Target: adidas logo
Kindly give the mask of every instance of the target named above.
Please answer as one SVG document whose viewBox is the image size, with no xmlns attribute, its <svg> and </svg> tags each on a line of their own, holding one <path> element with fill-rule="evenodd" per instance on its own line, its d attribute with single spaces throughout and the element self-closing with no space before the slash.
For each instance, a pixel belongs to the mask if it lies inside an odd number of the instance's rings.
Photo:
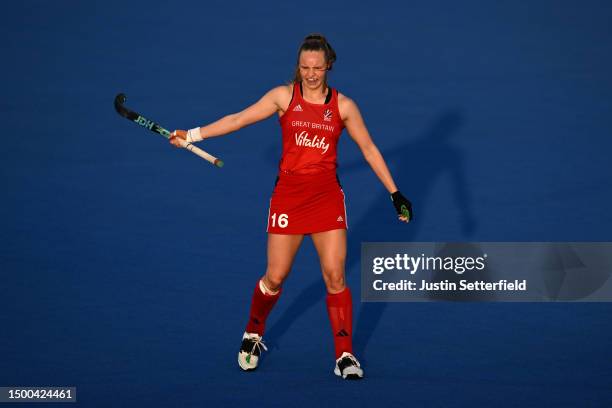
<svg viewBox="0 0 612 408">
<path fill-rule="evenodd" d="M 343 329 L 341 329 L 336 335 L 336 337 L 347 337 L 350 335 Z"/>
<path fill-rule="evenodd" d="M 295 106 L 293 110 L 295 112 L 302 112 L 303 110 L 300 104 L 299 104 Z"/>
<path fill-rule="evenodd" d="M 344 221 L 342 216 L 340 216 L 337 218 L 337 222 L 343 222 Z"/>
</svg>

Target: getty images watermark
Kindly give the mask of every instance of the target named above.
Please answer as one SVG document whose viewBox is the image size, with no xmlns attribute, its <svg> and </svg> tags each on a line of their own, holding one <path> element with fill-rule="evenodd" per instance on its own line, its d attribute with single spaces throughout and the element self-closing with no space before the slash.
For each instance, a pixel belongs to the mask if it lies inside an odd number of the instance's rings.
<svg viewBox="0 0 612 408">
<path fill-rule="evenodd" d="M 425 301 L 440 300 L 463 301 L 612 301 L 612 282 L 609 278 L 612 273 L 612 243 L 605 242 L 575 243 L 529 243 L 525 242 L 449 243 L 420 242 L 416 243 L 362 243 L 361 269 L 363 301 Z"/>
</svg>

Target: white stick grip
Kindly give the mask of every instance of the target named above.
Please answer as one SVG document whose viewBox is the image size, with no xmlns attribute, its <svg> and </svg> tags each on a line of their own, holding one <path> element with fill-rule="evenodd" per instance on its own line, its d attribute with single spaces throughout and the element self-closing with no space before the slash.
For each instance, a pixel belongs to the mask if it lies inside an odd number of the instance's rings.
<svg viewBox="0 0 612 408">
<path fill-rule="evenodd" d="M 182 147 L 188 150 L 218 167 L 222 167 L 224 162 L 206 152 L 192 144 L 182 139 L 178 138 Z"/>
</svg>

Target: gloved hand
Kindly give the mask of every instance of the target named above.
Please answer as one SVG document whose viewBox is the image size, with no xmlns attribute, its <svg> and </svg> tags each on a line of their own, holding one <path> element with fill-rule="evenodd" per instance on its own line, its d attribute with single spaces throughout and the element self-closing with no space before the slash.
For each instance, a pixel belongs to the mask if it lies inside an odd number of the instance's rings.
<svg viewBox="0 0 612 408">
<path fill-rule="evenodd" d="M 399 219 L 404 222 L 408 222 L 413 219 L 413 215 L 412 204 L 407 198 L 402 195 L 400 191 L 397 191 L 391 194 L 391 199 L 396 210 L 398 215 Z"/>
</svg>

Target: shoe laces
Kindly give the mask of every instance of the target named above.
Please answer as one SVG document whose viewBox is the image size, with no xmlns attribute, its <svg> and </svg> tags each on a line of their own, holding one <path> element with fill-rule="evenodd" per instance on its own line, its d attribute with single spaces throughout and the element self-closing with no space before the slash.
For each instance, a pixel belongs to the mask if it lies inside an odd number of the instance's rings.
<svg viewBox="0 0 612 408">
<path fill-rule="evenodd" d="M 249 337 L 249 340 L 252 344 L 252 348 L 250 352 L 252 355 L 256 348 L 257 349 L 261 355 L 262 347 L 264 351 L 268 351 L 268 349 L 264 343 L 262 337 L 258 336 L 251 336 L 253 337 Z"/>
</svg>

